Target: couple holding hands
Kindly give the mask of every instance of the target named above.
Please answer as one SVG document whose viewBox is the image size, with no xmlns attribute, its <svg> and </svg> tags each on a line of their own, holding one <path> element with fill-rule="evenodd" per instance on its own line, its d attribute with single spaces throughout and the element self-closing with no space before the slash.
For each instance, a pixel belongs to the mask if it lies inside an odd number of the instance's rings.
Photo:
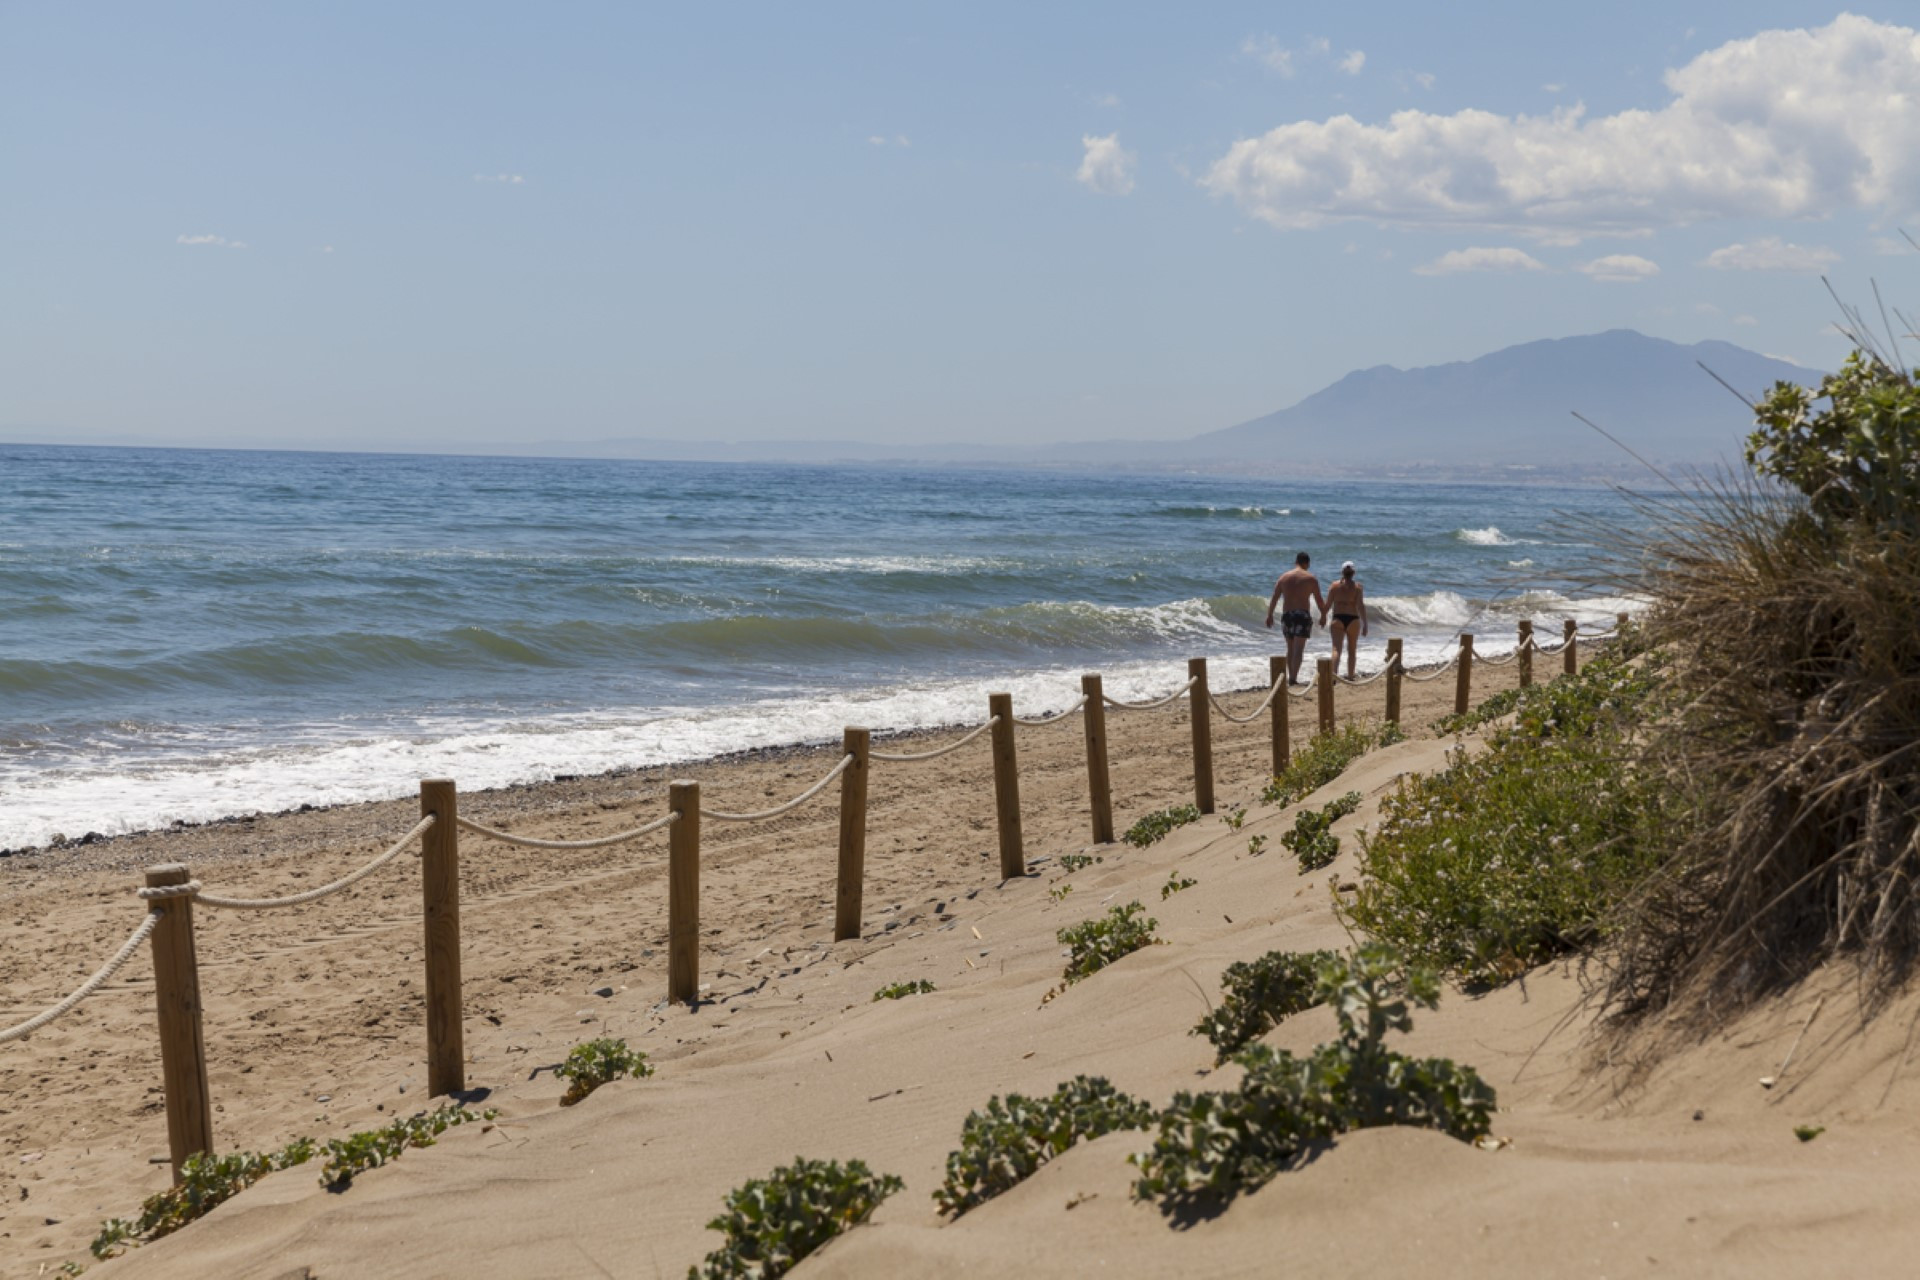
<svg viewBox="0 0 1920 1280">
<path fill-rule="evenodd" d="M 1320 624 L 1326 626 L 1330 615 L 1333 655 L 1336 666 L 1344 646 L 1349 680 L 1354 677 L 1358 640 L 1367 633 L 1368 625 L 1363 586 L 1355 578 L 1355 565 L 1350 561 L 1343 563 L 1340 579 L 1328 588 L 1323 599 L 1318 577 L 1310 571 L 1310 555 L 1302 550 L 1296 557 L 1295 567 L 1282 574 L 1274 586 L 1265 623 L 1272 629 L 1278 607 L 1283 634 L 1287 640 L 1289 684 L 1300 685 L 1299 668 L 1315 622 L 1309 606 L 1318 607 Z"/>
</svg>

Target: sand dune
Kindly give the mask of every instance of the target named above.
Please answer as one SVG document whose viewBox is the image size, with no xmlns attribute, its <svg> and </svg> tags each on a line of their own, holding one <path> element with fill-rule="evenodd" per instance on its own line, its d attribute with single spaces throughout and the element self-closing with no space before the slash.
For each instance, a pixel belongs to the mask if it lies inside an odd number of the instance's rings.
<svg viewBox="0 0 1920 1280">
<path fill-rule="evenodd" d="M 762 828 L 709 832 L 703 1006 L 664 1008 L 662 850 L 538 856 L 470 843 L 465 870 L 469 1077 L 503 1113 L 327 1195 L 306 1169 L 276 1175 L 184 1232 L 107 1266 L 107 1275 L 680 1275 L 718 1241 L 704 1227 L 728 1189 L 798 1155 L 859 1158 L 908 1182 L 864 1227 L 804 1263 L 801 1274 L 1270 1274 L 1281 1264 L 1346 1274 L 1761 1274 L 1833 1267 L 1891 1274 L 1909 1251 L 1914 1095 L 1904 1067 L 1911 1016 L 1890 1015 L 1862 1031 L 1850 993 L 1836 983 L 1785 1078 L 1764 1090 L 1817 998 L 1807 992 L 1648 1072 L 1594 1063 L 1578 975 L 1554 968 L 1477 999 L 1455 992 L 1420 1021 L 1410 1046 L 1472 1063 L 1500 1090 L 1502 1151 L 1476 1151 L 1428 1132 L 1353 1134 L 1209 1221 L 1180 1225 L 1128 1197 L 1130 1133 L 1088 1144 L 954 1224 L 942 1225 L 929 1198 L 966 1114 L 996 1092 L 1040 1092 L 1084 1072 L 1154 1101 L 1213 1080 L 1211 1047 L 1190 1035 L 1227 964 L 1273 949 L 1345 945 L 1328 884 L 1352 876 L 1352 843 L 1330 870 L 1302 876 L 1277 839 L 1291 816 L 1255 806 L 1241 831 L 1209 817 L 1144 851 L 1103 847 L 1101 864 L 1067 876 L 1054 859 L 1087 846 L 1077 727 L 1033 730 L 1021 739 L 1032 877 L 997 885 L 984 752 L 875 776 L 866 936 L 831 943 L 832 804 Z M 206 917 L 201 937 L 221 1144 L 264 1148 L 305 1132 L 330 1137 L 421 1106 L 417 887 L 403 871 L 301 912 Z M 0 1058 L 0 1124 L 15 1181 L 0 1221 L 0 1261 L 16 1276 L 79 1254 L 103 1215 L 128 1213 L 166 1174 L 143 1160 L 164 1150 L 149 1004 L 133 979 Z M 251 892 L 314 883 L 368 853 L 406 811 L 399 804 L 282 818 L 90 848 L 92 863 L 9 872 L 8 1006 L 57 988 L 130 921 L 121 866 L 187 855 L 205 880 Z M 469 814 L 504 813 L 517 830 L 571 836 L 618 829 L 656 811 L 660 779 L 641 774 L 472 799 Z M 1113 720 L 1120 821 L 1187 797 L 1184 718 L 1147 712 Z M 1054 930 L 1137 897 L 1167 939 L 1043 1004 L 1062 967 Z M 660 1067 L 652 1080 L 617 1083 L 565 1111 L 549 1069 L 578 1038 L 622 1034 Z M 824 758 L 805 754 L 703 768 L 714 797 L 766 802 L 818 775 Z M 1340 833 L 1366 825 L 1398 773 L 1436 767 L 1447 746 L 1430 736 L 1370 755 L 1332 787 L 1369 795 Z M 1222 801 L 1248 802 L 1266 773 L 1261 726 L 1216 726 Z M 1316 1011 L 1274 1031 L 1273 1043 L 1305 1049 L 1330 1034 L 1332 1018 Z M 932 994 L 873 1004 L 879 985 L 919 977 L 938 984 Z M 1445 710 L 1441 683 L 1411 687 L 1410 722 Z M 1158 891 L 1174 867 L 1199 883 L 1163 902 Z M 1829 1126 L 1809 1145 L 1790 1132 L 1802 1121 Z"/>
</svg>

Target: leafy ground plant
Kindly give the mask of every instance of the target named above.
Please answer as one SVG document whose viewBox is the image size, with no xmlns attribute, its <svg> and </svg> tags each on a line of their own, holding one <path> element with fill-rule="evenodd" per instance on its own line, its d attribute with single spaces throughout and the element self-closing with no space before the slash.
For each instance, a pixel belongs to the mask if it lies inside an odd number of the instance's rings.
<svg viewBox="0 0 1920 1280">
<path fill-rule="evenodd" d="M 106 1220 L 90 1248 L 98 1259 L 114 1258 L 128 1249 L 169 1235 L 214 1209 L 270 1173 L 308 1162 L 316 1151 L 312 1138 L 301 1138 L 272 1153 L 235 1152 L 218 1158 L 195 1154 L 183 1164 L 180 1182 L 144 1200 L 138 1218 Z"/>
<path fill-rule="evenodd" d="M 1293 804 L 1338 777 L 1352 762 L 1371 749 L 1405 740 L 1397 724 L 1389 723 L 1377 729 L 1350 723 L 1331 733 L 1320 734 L 1292 754 L 1286 769 L 1272 779 L 1263 791 L 1262 801 L 1282 807 Z"/>
<path fill-rule="evenodd" d="M 1073 891 L 1073 887 L 1070 883 L 1061 885 L 1048 889 L 1049 899 L 1057 903 L 1065 900 Z"/>
<path fill-rule="evenodd" d="M 582 1100 L 602 1085 L 624 1077 L 645 1078 L 655 1073 L 644 1053 L 630 1050 L 624 1038 L 600 1038 L 576 1045 L 555 1072 L 556 1076 L 569 1082 L 569 1087 L 561 1100 L 561 1105 L 570 1106 Z"/>
<path fill-rule="evenodd" d="M 1197 880 L 1179 876 L 1177 871 L 1170 871 L 1168 879 L 1161 889 L 1161 897 L 1163 901 L 1169 898 L 1173 895 L 1197 884 Z"/>
<path fill-rule="evenodd" d="M 1070 873 L 1077 872 L 1097 863 L 1103 862 L 1104 858 L 1094 855 L 1077 853 L 1061 855 L 1058 860 L 1061 867 Z"/>
<path fill-rule="evenodd" d="M 1247 849 L 1249 856 L 1258 856 L 1262 854 L 1269 838 L 1263 834 L 1256 834 L 1249 837 Z"/>
<path fill-rule="evenodd" d="M 1533 688 L 1544 687 L 1535 685 L 1526 689 L 1516 688 L 1505 690 L 1494 694 L 1466 712 L 1447 715 L 1435 724 L 1436 736 L 1444 737 L 1469 731 L 1511 712 Z"/>
<path fill-rule="evenodd" d="M 1144 816 L 1133 824 L 1121 838 L 1127 843 L 1142 848 L 1148 847 L 1179 827 L 1199 821 L 1200 813 L 1196 806 L 1188 804 L 1155 811 Z"/>
<path fill-rule="evenodd" d="M 867 1219 L 882 1201 L 905 1186 L 898 1176 L 874 1174 L 862 1160 L 824 1161 L 796 1158 L 793 1164 L 777 1168 L 765 1178 L 751 1180 L 727 1194 L 724 1212 L 706 1225 L 725 1236 L 725 1242 L 689 1271 L 689 1280 L 774 1280 L 833 1237 Z"/>
<path fill-rule="evenodd" d="M 1065 984 L 1070 985 L 1090 976 L 1124 956 L 1159 941 L 1153 931 L 1158 921 L 1151 917 L 1143 917 L 1144 909 L 1141 903 L 1135 901 L 1110 908 L 1106 914 L 1060 930 L 1056 934 L 1058 942 L 1070 948 L 1064 975 Z"/>
<path fill-rule="evenodd" d="M 886 985 L 877 990 L 871 999 L 875 1002 L 882 1000 L 898 1000 L 910 995 L 932 993 L 936 988 L 931 981 L 922 979 L 908 982 L 899 982 Z"/>
<path fill-rule="evenodd" d="M 1662 856 L 1661 823 L 1674 802 L 1673 789 L 1656 787 L 1632 763 L 1633 738 L 1660 683 L 1659 663 L 1629 663 L 1610 655 L 1595 658 L 1578 676 L 1559 679 L 1519 705 L 1513 726 L 1497 730 L 1480 753 L 1455 752 L 1444 771 L 1409 778 L 1384 801 L 1374 832 L 1362 835 L 1358 890 L 1343 910 L 1349 925 L 1399 947 L 1412 959 L 1471 982 L 1503 982 L 1557 953 L 1592 942 Z"/>
<path fill-rule="evenodd" d="M 972 1111 L 963 1123 L 960 1148 L 949 1154 L 945 1181 L 933 1196 L 942 1213 L 956 1218 L 986 1200 L 1013 1187 L 1074 1144 L 1120 1130 L 1149 1128 L 1155 1114 L 1149 1105 L 1118 1091 L 1105 1078 L 1077 1076 L 1046 1097 L 1032 1098 L 1017 1094 L 991 1098 L 985 1111 Z"/>
<path fill-rule="evenodd" d="M 1216 1049 L 1216 1060 L 1222 1063 L 1282 1020 L 1318 1004 L 1318 974 L 1322 967 L 1339 959 L 1333 952 L 1323 950 L 1307 953 L 1272 951 L 1254 961 L 1233 963 L 1222 973 L 1222 1000 L 1190 1033 L 1206 1036 Z"/>
<path fill-rule="evenodd" d="M 1340 840 L 1330 831 L 1334 822 L 1353 813 L 1361 802 L 1361 793 L 1351 790 L 1317 811 L 1303 811 L 1297 814 L 1293 829 L 1282 834 L 1282 844 L 1298 856 L 1301 872 L 1322 868 L 1334 861 L 1340 850 Z"/>
<path fill-rule="evenodd" d="M 1361 1128 L 1398 1124 L 1432 1128 L 1469 1143 L 1487 1134 L 1496 1096 L 1474 1071 L 1446 1059 L 1413 1059 L 1384 1047 L 1385 1033 L 1411 1029 L 1411 1006 L 1436 1007 L 1439 982 L 1430 970 L 1405 965 L 1392 947 L 1368 942 L 1349 957 L 1331 957 L 1317 968 L 1315 998 L 1335 1008 L 1341 1035 L 1303 1059 L 1256 1044 L 1233 1059 L 1246 1070 L 1239 1088 L 1233 1092 L 1179 1093 L 1159 1118 L 1153 1148 L 1133 1158 L 1141 1173 L 1133 1192 L 1138 1199 L 1158 1198 L 1172 1211 L 1202 1199 L 1223 1200 L 1265 1184 L 1308 1144 Z"/>
<path fill-rule="evenodd" d="M 408 1149 L 431 1146 L 439 1135 L 448 1129 L 478 1120 L 492 1120 L 498 1113 L 492 1109 L 474 1113 L 456 1102 L 393 1122 L 378 1129 L 356 1133 L 344 1139 L 327 1140 L 325 1158 L 319 1179 L 322 1186 L 336 1192 L 347 1190 L 356 1174 L 389 1162 Z"/>
</svg>

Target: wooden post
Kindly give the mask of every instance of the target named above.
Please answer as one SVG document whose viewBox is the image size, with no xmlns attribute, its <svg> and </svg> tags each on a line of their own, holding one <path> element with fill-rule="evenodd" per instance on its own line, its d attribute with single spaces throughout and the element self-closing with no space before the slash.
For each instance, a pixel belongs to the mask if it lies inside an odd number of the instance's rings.
<svg viewBox="0 0 1920 1280">
<path fill-rule="evenodd" d="M 1215 812 L 1210 724 L 1210 692 L 1207 671 L 1207 659 L 1200 657 L 1189 659 L 1189 674 L 1193 682 L 1190 691 L 1190 715 L 1192 731 L 1195 803 L 1202 815 Z"/>
<path fill-rule="evenodd" d="M 422 779 L 420 786 L 421 815 L 433 814 L 437 820 L 422 836 L 422 874 L 424 918 L 427 1055 L 427 1094 L 432 1098 L 465 1090 L 462 1005 L 457 788 L 451 779 Z"/>
<path fill-rule="evenodd" d="M 1531 687 L 1533 681 L 1533 626 L 1532 621 L 1523 619 L 1518 622 L 1518 683 L 1521 688 Z"/>
<path fill-rule="evenodd" d="M 1388 665 L 1388 673 L 1386 677 L 1386 701 L 1385 720 L 1389 723 L 1399 723 L 1401 712 L 1403 642 L 1401 638 L 1390 638 L 1387 642 L 1386 658 Z"/>
<path fill-rule="evenodd" d="M 1617 628 L 1624 629 L 1630 624 L 1630 613 L 1623 611 L 1616 614 L 1616 624 Z"/>
<path fill-rule="evenodd" d="M 1102 844 L 1112 843 L 1115 838 L 1113 820 L 1102 675 L 1089 673 L 1083 675 L 1082 686 L 1086 701 L 1083 716 L 1086 741 L 1093 842 Z"/>
<path fill-rule="evenodd" d="M 1334 688 L 1335 680 L 1335 661 L 1330 658 L 1318 659 L 1317 669 L 1319 732 L 1323 734 L 1331 733 L 1335 726 Z"/>
<path fill-rule="evenodd" d="M 1005 880 L 1024 876 L 1026 872 L 1021 826 L 1020 803 L 1015 739 L 1016 729 L 1010 692 L 989 694 L 990 714 L 995 717 L 990 732 L 993 762 L 995 803 L 999 844 L 1001 878 Z"/>
<path fill-rule="evenodd" d="M 191 899 L 183 896 L 152 900 L 149 905 L 161 915 L 151 936 L 162 1063 L 164 1098 L 174 1181 L 180 1182 L 185 1161 L 194 1154 L 213 1154 L 210 1089 L 208 1082 Z M 192 878 L 184 864 L 171 863 L 149 867 L 144 878 L 148 887 L 182 885 Z"/>
<path fill-rule="evenodd" d="M 1270 660 L 1270 683 L 1279 685 L 1271 705 L 1272 719 L 1272 771 L 1276 777 L 1284 772 L 1290 761 L 1289 693 L 1287 688 L 1288 666 L 1286 655 L 1271 655 Z"/>
<path fill-rule="evenodd" d="M 677 817 L 670 827 L 668 1000 L 674 1002 L 697 1003 L 700 854 L 700 784 L 696 781 L 677 780 L 669 784 L 669 807 Z"/>
<path fill-rule="evenodd" d="M 1574 675 L 1577 670 L 1577 621 L 1568 617 L 1564 622 L 1563 630 L 1564 644 L 1563 657 L 1565 675 Z"/>
<path fill-rule="evenodd" d="M 842 775 L 838 872 L 834 937 L 836 941 L 859 938 L 861 931 L 870 739 L 870 732 L 867 728 L 848 727 L 843 730 L 843 756 L 854 757 Z"/>
<path fill-rule="evenodd" d="M 1473 660 L 1473 634 L 1463 632 L 1459 637 L 1459 651 L 1455 705 L 1455 714 L 1465 714 L 1469 708 L 1471 699 L 1471 676 Z"/>
</svg>

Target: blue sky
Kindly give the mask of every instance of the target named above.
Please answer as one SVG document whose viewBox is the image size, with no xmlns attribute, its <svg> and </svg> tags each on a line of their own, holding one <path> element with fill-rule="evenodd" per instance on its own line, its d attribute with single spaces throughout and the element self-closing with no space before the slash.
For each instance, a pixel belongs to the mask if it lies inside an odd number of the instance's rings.
<svg viewBox="0 0 1920 1280">
<path fill-rule="evenodd" d="M 1904 6 L 1665 2 L 1603 5 L 486 5 L 0 4 L 0 439 L 443 450 L 636 436 L 1013 442 L 1192 435 L 1283 407 L 1356 367 L 1463 360 L 1518 341 L 1626 326 L 1686 342 L 1715 337 L 1821 366 L 1842 356 L 1820 272 L 1848 298 L 1914 300 L 1920 254 L 1895 255 L 1901 227 L 1920 233 L 1920 44 Z"/>
</svg>

